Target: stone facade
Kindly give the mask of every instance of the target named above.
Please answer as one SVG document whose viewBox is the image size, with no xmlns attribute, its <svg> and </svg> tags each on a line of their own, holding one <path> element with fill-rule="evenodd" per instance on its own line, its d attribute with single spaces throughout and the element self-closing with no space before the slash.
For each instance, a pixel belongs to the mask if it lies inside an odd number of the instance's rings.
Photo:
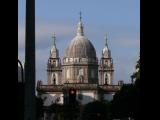
<svg viewBox="0 0 160 120">
<path fill-rule="evenodd" d="M 59 57 L 59 52 L 57 48 L 56 49 L 55 39 L 56 41 L 55 33 L 53 37 L 52 36 L 54 43 L 54 44 L 51 50 L 50 51 L 50 56 L 48 60 L 47 67 L 48 83 L 48 85 L 57 84 L 61 84 L 62 74 L 62 70 L 61 59 Z"/>
<path fill-rule="evenodd" d="M 105 46 L 102 51 L 102 56 L 100 60 L 99 61 L 96 55 L 96 51 L 90 40 L 84 36 L 84 33 L 82 21 L 80 20 L 78 24 L 77 31 L 77 35 L 72 39 L 70 43 L 67 47 L 63 58 L 62 63 L 61 64 L 61 60 L 59 57 L 59 52 L 57 48 L 56 49 L 55 38 L 56 40 L 55 35 L 53 36 L 54 44 L 51 50 L 49 59 L 48 60 L 47 68 L 48 76 L 48 85 L 56 84 L 57 85 L 67 83 L 95 83 L 103 85 L 104 84 L 112 85 L 113 77 L 113 71 L 114 73 L 113 66 L 113 60 L 111 57 L 111 53 L 108 47 L 107 41 L 107 37 Z"/>
<path fill-rule="evenodd" d="M 64 100 L 66 95 L 65 91 L 69 90 L 69 88 L 73 88 L 76 89 L 76 95 L 77 93 L 76 100 L 83 105 L 96 100 L 102 100 L 102 98 L 106 100 L 112 100 L 114 93 L 119 90 L 121 86 L 117 85 L 100 85 L 96 84 L 82 83 L 66 83 L 62 85 L 44 85 L 39 81 L 38 80 L 37 89 L 39 94 L 44 101 L 44 106 L 49 106 L 54 103 L 62 104 L 66 102 Z"/>
<path fill-rule="evenodd" d="M 83 24 L 81 20 L 81 18 L 78 24 L 76 36 L 72 39 L 69 45 L 67 47 L 63 58 L 62 60 L 59 56 L 59 52 L 56 46 L 55 40 L 56 40 L 55 34 L 54 33 L 53 39 L 54 43 L 52 49 L 50 50 L 50 54 L 47 65 L 48 84 L 47 85 L 43 85 L 41 81 L 37 82 L 37 87 L 38 95 L 45 101 L 44 104 L 46 106 L 52 105 L 50 104 L 55 103 L 63 104 L 64 102 L 65 95 L 64 91 L 65 89 L 74 88 L 77 90 L 77 100 L 82 104 L 86 104 L 95 100 L 100 100 L 103 98 L 107 100 L 111 100 L 112 99 L 115 92 L 120 89 L 120 86 L 116 86 L 112 84 L 113 82 L 113 75 L 114 71 L 113 66 L 113 60 L 111 56 L 111 52 L 108 47 L 107 38 L 105 39 L 106 41 L 105 47 L 102 50 L 102 55 L 100 59 L 97 58 L 96 51 L 93 45 L 89 39 L 85 37 L 84 33 Z"/>
</svg>

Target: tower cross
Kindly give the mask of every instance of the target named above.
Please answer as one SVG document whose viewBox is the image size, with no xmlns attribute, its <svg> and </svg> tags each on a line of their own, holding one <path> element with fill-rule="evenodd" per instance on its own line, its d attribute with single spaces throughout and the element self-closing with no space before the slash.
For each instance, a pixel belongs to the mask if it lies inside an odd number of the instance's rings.
<svg viewBox="0 0 160 120">
<path fill-rule="evenodd" d="M 80 17 L 80 22 L 82 19 L 82 15 L 81 10 L 79 13 Z"/>
<path fill-rule="evenodd" d="M 82 20 L 82 18 L 81 14 L 82 15 L 80 10 L 79 15 L 80 16 L 79 19 L 80 19 L 78 23 L 77 31 L 77 35 L 84 36 L 83 27 Z"/>
<path fill-rule="evenodd" d="M 105 44 L 108 48 L 107 39 L 108 41 L 107 37 L 107 33 L 105 37 L 106 43 Z"/>
<path fill-rule="evenodd" d="M 55 33 L 54 33 L 52 37 L 53 38 L 53 42 L 54 46 L 56 46 L 55 41 L 56 40 Z"/>
</svg>

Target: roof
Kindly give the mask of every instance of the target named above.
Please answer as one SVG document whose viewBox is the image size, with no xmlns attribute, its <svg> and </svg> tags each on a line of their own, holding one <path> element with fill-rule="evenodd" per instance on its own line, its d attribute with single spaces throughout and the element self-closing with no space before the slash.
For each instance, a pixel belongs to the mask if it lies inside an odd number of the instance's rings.
<svg viewBox="0 0 160 120">
<path fill-rule="evenodd" d="M 106 92 L 115 92 L 121 89 L 119 88 L 122 86 L 116 85 L 100 85 L 96 84 L 80 83 L 67 83 L 63 85 L 42 85 L 40 83 L 37 87 L 37 91 L 40 92 L 62 92 L 66 89 L 70 88 L 74 88 L 78 90 L 100 90 Z"/>
<path fill-rule="evenodd" d="M 96 58 L 96 52 L 94 46 L 92 44 L 84 35 L 83 25 L 81 19 L 80 20 L 78 23 L 77 32 L 77 34 L 72 40 L 66 49 L 64 57 L 73 58 Z"/>
<path fill-rule="evenodd" d="M 96 58 L 96 52 L 94 46 L 92 44 L 86 37 L 82 36 L 77 36 L 73 38 L 73 39 L 66 49 L 65 53 L 65 57 L 72 58 L 78 58 L 76 57 L 81 58 Z"/>
</svg>

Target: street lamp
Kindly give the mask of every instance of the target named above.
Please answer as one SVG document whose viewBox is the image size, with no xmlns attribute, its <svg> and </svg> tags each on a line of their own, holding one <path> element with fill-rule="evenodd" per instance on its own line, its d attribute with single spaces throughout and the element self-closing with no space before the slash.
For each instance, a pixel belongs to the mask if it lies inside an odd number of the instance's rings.
<svg viewBox="0 0 160 120">
<path fill-rule="evenodd" d="M 23 83 L 24 83 L 24 78 L 23 74 L 24 70 L 23 71 L 23 66 L 20 60 L 18 58 L 18 62 L 21 68 L 21 81 L 17 81 Z M 19 71 L 18 70 L 18 72 L 19 72 Z"/>
<path fill-rule="evenodd" d="M 21 71 L 21 76 L 20 81 L 18 77 L 18 88 L 17 92 L 18 96 L 18 120 L 23 120 L 24 118 L 24 79 L 23 72 L 23 68 L 22 64 L 20 60 L 18 60 L 18 76 L 20 74 L 19 71 L 19 66 L 21 70 L 20 73 Z"/>
</svg>

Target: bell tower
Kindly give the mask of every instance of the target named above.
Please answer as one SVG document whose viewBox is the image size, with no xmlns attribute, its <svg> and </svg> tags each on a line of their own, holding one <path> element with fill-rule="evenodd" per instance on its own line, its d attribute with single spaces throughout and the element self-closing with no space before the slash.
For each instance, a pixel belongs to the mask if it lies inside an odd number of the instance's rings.
<svg viewBox="0 0 160 120">
<path fill-rule="evenodd" d="M 61 76 L 62 72 L 61 65 L 61 61 L 59 57 L 59 52 L 56 46 L 55 39 L 56 41 L 55 33 L 52 37 L 53 41 L 53 46 L 50 51 L 50 56 L 48 60 L 47 67 L 48 81 L 48 85 L 54 85 L 61 84 Z"/>
<path fill-rule="evenodd" d="M 113 77 L 113 71 L 114 73 L 113 64 L 113 60 L 111 56 L 111 52 L 108 46 L 107 39 L 107 34 L 105 38 L 106 41 L 105 46 L 102 51 L 102 56 L 100 60 L 99 71 L 99 84 L 102 85 L 106 84 L 107 85 L 112 85 Z"/>
</svg>

